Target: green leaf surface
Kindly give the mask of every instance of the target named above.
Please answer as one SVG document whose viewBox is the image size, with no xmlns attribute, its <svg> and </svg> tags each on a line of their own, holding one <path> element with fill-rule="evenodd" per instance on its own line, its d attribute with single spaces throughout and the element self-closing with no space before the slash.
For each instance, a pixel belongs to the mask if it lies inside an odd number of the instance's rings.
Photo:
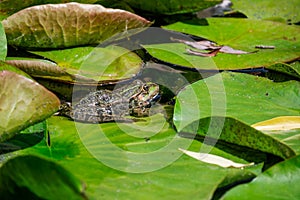
<svg viewBox="0 0 300 200">
<path fill-rule="evenodd" d="M 286 74 L 300 79 L 300 66 L 299 61 L 297 61 L 291 64 L 279 63 L 266 67 L 268 68 L 266 69 L 270 69 L 274 71 Z"/>
<path fill-rule="evenodd" d="M 171 1 L 167 0 L 152 0 L 154 1 L 142 0 L 138 1 L 132 0 L 124 0 L 128 5 L 136 9 L 159 14 L 163 14 L 170 15 L 172 14 L 187 13 L 195 12 L 215 5 L 221 2 L 220 0 L 188 0 L 184 1 L 176 0 Z"/>
<path fill-rule="evenodd" d="M 5 31 L 1 22 L 0 23 L 0 61 L 4 61 L 6 57 L 7 53 L 7 42 L 6 38 Z"/>
<path fill-rule="evenodd" d="M 300 156 L 298 156 L 277 164 L 264 172 L 254 179 L 251 183 L 238 186 L 234 188 L 225 194 L 222 199 L 226 200 L 253 199 L 265 199 L 280 200 L 284 199 L 295 200 L 300 198 L 300 193 L 299 189 L 298 184 L 300 180 Z"/>
<path fill-rule="evenodd" d="M 74 79 L 79 82 L 89 82 L 94 83 L 100 81 L 115 80 L 132 78 L 134 76 L 138 73 L 142 66 L 143 62 L 139 56 L 133 52 L 121 47 L 117 46 L 109 46 L 104 48 L 98 47 L 80 47 L 68 49 L 61 50 L 43 51 L 37 51 L 31 52 L 44 57 L 56 62 L 58 64 L 56 71 L 62 71 L 69 74 Z M 56 79 L 57 75 L 54 73 L 48 75 L 48 78 Z M 45 69 L 41 68 L 40 69 L 41 72 L 46 71 Z"/>
<path fill-rule="evenodd" d="M 299 0 L 291 0 L 287 2 L 288 1 L 280 0 L 275 1 L 265 0 L 231 0 L 233 4 L 233 9 L 243 13 L 249 18 L 252 19 L 264 19 L 281 18 L 285 20 L 290 22 L 295 23 L 300 21 L 299 11 L 300 7 Z"/>
<path fill-rule="evenodd" d="M 108 9 L 99 5 L 72 3 L 68 3 L 66 4 L 50 4 L 31 7 L 20 11 L 12 15 L 2 22 L 7 36 L 8 44 L 28 48 L 60 48 L 76 46 L 88 45 L 92 44 L 96 45 L 116 34 L 130 29 L 147 27 L 151 25 L 151 23 L 145 19 L 129 12 L 116 9 Z"/>
<path fill-rule="evenodd" d="M 287 62 L 299 58 L 300 52 L 300 28 L 295 26 L 290 26 L 275 22 L 258 20 L 227 18 L 207 18 L 208 24 L 207 26 L 202 26 L 180 22 L 175 23 L 164 27 L 166 29 L 191 34 L 211 40 L 221 45 L 226 45 L 238 50 L 242 50 L 248 52 L 252 52 L 258 50 L 254 47 L 257 45 L 270 45 L 275 46 L 275 49 L 261 49 L 255 53 L 239 55 L 225 54 L 220 53 L 215 57 L 212 58 L 215 63 L 215 66 L 220 69 L 238 69 L 253 68 L 272 65 L 278 62 Z M 186 55 L 185 46 L 171 43 L 172 44 L 161 44 L 149 46 L 150 48 L 155 50 L 149 51 L 151 55 L 161 60 L 176 64 L 176 58 L 174 61 L 163 53 L 169 52 L 185 59 L 191 63 L 195 62 L 190 57 Z M 202 65 L 197 64 L 193 65 L 189 64 L 185 64 L 186 67 L 196 67 L 200 69 L 211 69 L 211 65 L 202 64 Z M 198 63 L 205 63 L 206 58 L 194 56 Z M 177 63 L 180 65 L 183 63 Z"/>
<path fill-rule="evenodd" d="M 58 164 L 50 160 L 34 156 L 27 155 L 23 156 L 19 156 L 11 159 L 4 163 L 0 169 L 0 193 L 1 197 L 5 199 L 22 198 L 40 198 L 55 199 L 59 197 L 61 198 L 80 199 L 85 199 L 83 191 L 84 187 L 82 183 L 73 175 Z"/>
<path fill-rule="evenodd" d="M 200 142 L 178 137 L 173 129 L 166 122 L 162 123 L 162 114 L 156 114 L 149 118 L 142 118 L 146 121 L 141 121 L 133 123 L 119 123 L 89 124 L 75 123 L 62 117 L 51 117 L 49 120 L 49 130 L 51 137 L 51 145 L 48 147 L 44 141 L 34 147 L 28 148 L 18 152 L 19 155 L 24 155 L 31 154 L 53 158 L 71 172 L 77 175 L 77 177 L 85 182 L 87 188 L 86 193 L 88 197 L 92 199 L 101 197 L 105 199 L 150 199 L 161 198 L 168 199 L 187 198 L 210 199 L 216 189 L 221 183 L 227 185 L 235 181 L 248 179 L 253 177 L 253 173 L 245 169 L 224 169 L 214 165 L 201 163 L 200 162 L 183 154 L 176 148 L 185 146 L 190 143 L 189 150 L 198 151 L 202 146 Z M 166 166 L 159 169 L 145 173 L 129 173 L 112 167 L 112 163 L 119 163 L 121 167 L 127 165 L 128 169 L 134 169 L 141 170 L 140 166 L 146 166 L 146 170 L 154 166 Z M 226 157 L 237 162 L 246 163 L 242 159 L 216 149 L 211 152 L 217 155 Z M 165 163 L 166 156 L 176 158 L 172 163 Z M 130 153 L 137 153 L 141 158 L 137 160 L 131 160 L 138 158 L 130 157 Z M 116 147 L 121 149 L 123 154 L 119 154 L 113 149 Z M 151 163 L 149 159 L 152 153 Z M 96 155 L 101 155 L 101 159 Z M 156 134 L 152 133 L 157 130 Z"/>
<path fill-rule="evenodd" d="M 186 127 L 181 131 L 186 132 L 194 133 L 194 127 L 198 126 L 197 134 L 198 134 L 204 137 L 212 138 L 212 139 L 224 141 L 230 144 L 234 144 L 247 147 L 267 153 L 279 156 L 285 159 L 289 158 L 296 155 L 294 151 L 290 147 L 279 140 L 274 139 L 274 138 L 264 134 L 248 125 L 240 122 L 232 118 L 216 117 L 210 117 L 199 120 L 201 122 L 195 122 Z"/>
<path fill-rule="evenodd" d="M 9 71 L 0 71 L 0 98 L 1 96 L 0 103 L 0 119 L 1 123 L 0 128 L 0 143 L 12 137 L 20 131 L 25 128 L 35 123 L 42 121 L 46 118 L 52 115 L 59 108 L 60 102 L 58 98 L 52 93 L 47 90 L 42 86 L 32 80 L 22 76 Z"/>
<path fill-rule="evenodd" d="M 268 79 L 247 74 L 228 72 L 224 72 L 196 82 L 183 89 L 178 95 L 176 101 L 174 113 L 174 122 L 178 130 L 196 120 L 212 116 L 225 116 L 234 118 L 249 125 L 279 116 L 299 116 L 300 110 L 300 83 L 296 81 L 291 81 L 280 83 L 275 83 Z"/>
</svg>

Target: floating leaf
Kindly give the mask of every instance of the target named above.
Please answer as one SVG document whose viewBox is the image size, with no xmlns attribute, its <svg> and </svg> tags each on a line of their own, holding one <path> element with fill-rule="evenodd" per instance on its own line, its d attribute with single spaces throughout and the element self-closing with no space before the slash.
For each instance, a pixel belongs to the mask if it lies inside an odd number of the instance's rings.
<svg viewBox="0 0 300 200">
<path fill-rule="evenodd" d="M 275 165 L 256 177 L 253 181 L 247 184 L 243 184 L 235 187 L 225 194 L 222 199 L 227 200 L 238 200 L 243 199 L 247 200 L 258 199 L 264 199 L 281 200 L 283 199 L 296 200 L 300 198 L 300 194 L 299 187 L 298 183 L 300 182 L 300 156 L 295 157 Z"/>
<path fill-rule="evenodd" d="M 300 7 L 299 0 L 291 0 L 287 3 L 286 1 L 282 0 L 273 1 L 267 0 L 231 0 L 233 4 L 233 9 L 243 13 L 249 18 L 252 19 L 270 19 L 278 17 L 283 18 L 285 21 L 295 23 L 300 21 L 299 11 Z"/>
<path fill-rule="evenodd" d="M 38 157 L 36 156 L 27 155 L 15 157 L 9 160 L 0 168 L 0 194 L 3 199 L 25 198 L 23 197 L 33 199 L 40 198 L 55 199 L 58 197 L 62 198 L 79 199 L 85 199 L 84 188 L 83 184 L 72 174 L 61 166 L 55 162 Z"/>
<path fill-rule="evenodd" d="M 80 82 L 91 83 L 98 83 L 98 81 L 108 81 L 132 78 L 134 76 L 138 73 L 142 66 L 143 62 L 139 56 L 133 52 L 121 47 L 117 46 L 108 46 L 104 48 L 100 47 L 80 47 L 68 49 L 61 50 L 43 51 L 34 51 L 33 53 L 43 56 L 57 63 L 60 69 L 77 79 L 76 81 Z M 55 74 L 52 75 L 56 76 Z"/>
<path fill-rule="evenodd" d="M 0 128 L 0 142 L 4 141 L 12 137 L 20 131 L 25 128 L 35 123 L 42 121 L 46 118 L 52 115 L 58 109 L 60 102 L 56 96 L 34 81 L 12 72 L 6 71 L 0 71 L 0 98 L 1 96 L 0 103 L 0 119 L 1 123 Z"/>
<path fill-rule="evenodd" d="M 184 1 L 176 0 L 171 1 L 167 0 L 154 0 L 150 1 L 146 0 L 141 0 L 137 1 L 133 0 L 124 0 L 123 2 L 127 3 L 132 8 L 140 10 L 154 13 L 158 14 L 162 14 L 169 15 L 183 13 L 190 13 L 198 11 L 215 5 L 221 2 L 221 0 L 188 0 Z M 112 0 L 106 1 L 108 0 L 100 0 L 99 3 L 108 6 L 112 4 Z M 116 2 L 120 2 L 119 0 Z"/>
<path fill-rule="evenodd" d="M 286 74 L 300 79 L 300 63 L 296 61 L 297 62 L 291 63 L 293 64 L 277 63 L 273 65 L 268 66 L 267 69 L 269 69 L 278 72 Z"/>
<path fill-rule="evenodd" d="M 244 167 L 253 165 L 254 163 L 245 164 L 239 163 L 234 162 L 228 159 L 226 159 L 222 157 L 211 154 L 195 152 L 190 151 L 182 149 L 178 149 L 187 155 L 198 160 L 206 163 L 213 164 L 223 167 L 227 168 L 229 167 L 242 168 Z"/>
<path fill-rule="evenodd" d="M 7 51 L 7 44 L 5 32 L 3 26 L 1 22 L 0 23 L 0 61 L 4 61 L 6 57 Z"/>
<path fill-rule="evenodd" d="M 121 10 L 105 8 L 100 5 L 83 4 L 75 3 L 68 3 L 66 4 L 53 4 L 41 5 L 27 8 L 12 15 L 2 22 L 7 35 L 8 44 L 28 48 L 59 48 L 95 44 L 96 45 L 114 35 L 114 34 L 136 28 L 142 28 L 151 25 L 151 23 L 143 18 L 129 12 Z"/>
<path fill-rule="evenodd" d="M 299 116 L 300 108 L 300 83 L 297 81 L 292 81 L 279 83 L 275 83 L 268 79 L 251 75 L 239 73 L 224 72 L 202 80 L 201 80 L 190 85 L 185 88 L 178 94 L 175 106 L 174 117 L 174 122 L 177 127 L 183 127 L 178 124 L 186 125 L 200 118 L 204 118 L 212 116 L 226 116 L 234 118 L 249 125 L 276 117 L 283 116 Z"/>
<path fill-rule="evenodd" d="M 196 151 L 203 145 L 199 142 L 179 137 L 170 124 L 163 120 L 162 114 L 156 114 L 151 119 L 145 118 L 146 122 L 138 122 L 122 124 L 113 123 L 95 124 L 89 124 L 75 123 L 62 117 L 53 116 L 48 121 L 52 144 L 49 148 L 43 141 L 35 146 L 18 152 L 19 155 L 33 154 L 50 157 L 74 174 L 86 183 L 86 193 L 89 199 L 96 199 L 100 196 L 104 199 L 144 199 L 148 200 L 160 198 L 168 199 L 187 198 L 192 198 L 196 195 L 201 200 L 211 199 L 220 182 L 226 186 L 235 181 L 246 180 L 253 178 L 254 174 L 247 169 L 226 169 L 216 166 L 204 163 L 200 163 L 194 159 L 187 156 L 178 150 L 179 147 L 184 148 L 185 144 L 191 144 L 189 150 Z M 146 170 L 154 166 L 161 166 L 162 168 L 145 173 L 138 171 L 134 173 L 128 173 L 117 170 L 109 165 L 113 163 L 120 164 L 120 168 L 124 167 L 128 170 L 133 169 L 142 169 Z M 229 158 L 236 162 L 246 162 L 241 159 L 224 152 L 214 147 L 212 153 Z M 137 154 L 141 158 L 136 160 L 130 154 Z M 177 158 L 177 159 L 166 165 L 166 161 Z M 152 154 L 152 162 L 148 162 Z M 112 163 L 106 163 L 102 160 L 110 161 Z M 121 150 L 116 153 L 116 148 Z M 121 152 L 124 156 L 119 156 Z"/>
<path fill-rule="evenodd" d="M 175 43 L 144 46 L 152 56 L 167 62 L 180 65 L 184 64 L 183 62 L 177 62 L 178 59 L 173 60 L 173 58 L 165 55 L 168 52 L 174 54 L 178 57 L 187 60 L 185 66 L 188 67 L 195 67 L 201 69 L 212 69 L 217 67 L 219 69 L 237 69 L 254 68 L 271 65 L 280 62 L 287 62 L 299 58 L 300 46 L 300 28 L 296 26 L 290 26 L 275 22 L 244 19 L 222 18 L 207 18 L 208 26 L 202 26 L 179 22 L 163 27 L 166 29 L 182 32 L 198 36 L 215 42 L 220 45 L 230 46 L 232 48 L 248 52 L 252 52 L 256 50 L 255 45 L 268 45 L 275 46 L 275 49 L 261 49 L 255 54 L 232 55 L 226 54 L 218 54 L 218 56 L 211 58 L 215 64 L 214 66 L 202 64 L 205 62 L 205 58 L 193 58 L 184 54 L 185 50 L 184 45 L 180 45 Z"/>
<path fill-rule="evenodd" d="M 31 77 L 23 71 L 9 64 L 8 64 L 5 62 L 0 61 L 0 71 L 10 71 L 21 75 L 30 79 L 31 79 Z"/>
</svg>

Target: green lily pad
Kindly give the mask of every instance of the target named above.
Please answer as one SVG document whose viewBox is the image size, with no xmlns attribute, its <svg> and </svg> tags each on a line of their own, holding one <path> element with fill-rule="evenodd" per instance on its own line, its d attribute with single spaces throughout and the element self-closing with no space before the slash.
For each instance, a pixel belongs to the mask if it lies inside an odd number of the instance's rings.
<svg viewBox="0 0 300 200">
<path fill-rule="evenodd" d="M 189 149 L 193 151 L 199 151 L 202 145 L 200 142 L 178 137 L 170 125 L 163 120 L 161 114 L 156 114 L 149 118 L 142 118 L 146 121 L 118 124 L 113 122 L 101 124 L 89 124 L 75 123 L 62 117 L 54 116 L 48 119 L 51 138 L 51 145 L 49 146 L 43 141 L 36 146 L 19 151 L 18 154 L 23 155 L 31 154 L 53 158 L 71 172 L 86 183 L 86 195 L 90 198 L 97 198 L 100 196 L 105 199 L 110 199 L 114 198 L 123 199 L 151 199 L 164 197 L 164 199 L 172 199 L 180 197 L 185 198 L 191 198 L 196 195 L 201 199 L 210 199 L 219 184 L 229 185 L 233 182 L 253 178 L 254 174 L 246 169 L 225 169 L 214 165 L 202 163 L 188 156 L 182 154 L 176 147 L 183 147 L 190 143 Z M 141 169 L 140 167 L 144 165 L 148 169 L 152 166 L 163 166 L 165 167 L 144 173 L 141 172 L 131 173 L 112 167 L 111 163 L 106 163 L 105 160 L 114 163 L 118 163 L 124 166 L 127 164 L 128 169 Z M 246 161 L 217 149 L 213 149 L 211 153 L 225 157 L 237 162 L 247 163 Z M 130 152 L 139 154 L 142 159 L 136 160 L 130 156 Z M 169 156 L 176 158 L 174 162 L 168 163 L 163 159 Z M 114 147 L 122 150 L 124 154 L 120 157 L 114 150 Z M 95 155 L 95 151 L 99 153 L 103 156 L 101 160 Z M 152 153 L 152 162 L 147 162 Z M 128 162 L 132 159 L 139 162 Z M 82 128 L 86 128 L 84 133 Z"/>
<path fill-rule="evenodd" d="M 297 63 L 297 61 L 291 64 L 279 63 L 272 65 L 271 65 L 266 68 L 274 71 L 283 73 L 300 79 L 300 67 L 299 60 Z"/>
<path fill-rule="evenodd" d="M 221 0 L 189 0 L 185 1 L 175 0 L 171 2 L 167 0 L 155 0 L 151 1 L 143 0 L 138 1 L 132 0 L 124 0 L 122 1 L 126 3 L 132 8 L 149 12 L 160 14 L 170 15 L 174 14 L 195 12 L 215 5 L 221 2 Z M 111 3 L 111 1 L 104 0 L 100 0 L 99 2 L 104 5 L 108 5 L 108 2 Z"/>
<path fill-rule="evenodd" d="M 282 0 L 273 1 L 267 0 L 231 0 L 233 4 L 233 9 L 243 13 L 249 18 L 252 19 L 270 19 L 278 17 L 282 18 L 286 21 L 295 22 L 293 23 L 298 22 L 300 21 L 300 17 L 298 13 L 299 13 L 300 5 L 298 0 L 291 0 L 287 3 L 286 1 Z"/>
<path fill-rule="evenodd" d="M 176 101 L 174 113 L 174 122 L 178 130 L 181 130 L 184 126 L 189 124 L 194 121 L 211 116 L 225 116 L 234 118 L 249 125 L 276 117 L 281 116 L 298 116 L 300 111 L 300 83 L 296 81 L 292 81 L 280 83 L 275 83 L 268 79 L 247 74 L 227 72 L 223 72 L 192 84 L 183 89 L 178 95 Z"/>
<path fill-rule="evenodd" d="M 298 184 L 300 180 L 300 156 L 295 157 L 280 163 L 272 167 L 261 174 L 250 183 L 241 185 L 236 187 L 232 189 L 224 195 L 222 199 L 226 200 L 245 199 L 270 199 L 274 200 L 291 199 L 295 200 L 300 198 L 300 193 L 299 189 Z"/>
<path fill-rule="evenodd" d="M 74 79 L 78 82 L 92 83 L 96 83 L 99 81 L 107 81 L 125 79 L 131 78 L 137 74 L 141 68 L 143 63 L 140 57 L 136 54 L 124 48 L 117 46 L 108 46 L 104 48 L 98 47 L 80 47 L 69 49 L 60 50 L 44 51 L 38 51 L 31 52 L 44 57 L 56 62 L 58 64 L 56 71 L 62 71 L 69 74 Z M 53 73 L 48 75 L 49 78 L 56 79 L 57 74 Z M 45 71 L 42 68 L 38 71 Z"/>
<path fill-rule="evenodd" d="M 72 3 L 65 4 L 53 4 L 41 5 L 27 8 L 16 13 L 4 20 L 2 22 L 5 29 L 8 42 L 11 45 L 27 48 L 60 48 L 95 44 L 96 45 L 105 40 L 118 33 L 126 31 L 129 29 L 140 28 L 146 27 L 151 25 L 151 23 L 145 19 L 129 12 L 121 10 L 105 8 L 99 5 Z"/>
<path fill-rule="evenodd" d="M 72 174 L 56 163 L 47 159 L 28 155 L 23 156 L 19 156 L 11 159 L 4 163 L 0 169 L 0 191 L 1 197 L 5 199 L 20 198 L 40 198 L 55 199 L 59 196 L 61 198 L 81 199 L 85 199 L 84 188 L 83 184 Z"/>
<path fill-rule="evenodd" d="M 254 68 L 271 65 L 280 62 L 284 62 L 291 61 L 299 57 L 300 47 L 300 28 L 295 26 L 290 26 L 275 22 L 267 21 L 244 19 L 222 18 L 207 18 L 208 24 L 207 26 L 202 26 L 179 22 L 164 27 L 165 29 L 177 31 L 194 35 L 211 40 L 221 45 L 229 46 L 235 49 L 250 52 L 256 51 L 255 45 L 268 45 L 275 46 L 275 49 L 260 49 L 255 53 L 236 55 L 218 53 L 216 57 L 211 58 L 214 62 L 218 69 L 224 70 L 229 69 L 237 69 Z M 195 56 L 186 55 L 185 46 L 171 43 L 169 44 L 161 44 L 146 46 L 145 47 L 151 55 L 161 60 L 175 64 L 182 65 L 182 61 L 178 63 L 168 56 L 164 55 L 164 53 L 174 54 L 193 64 L 185 64 L 186 67 L 195 67 L 201 69 L 212 69 L 211 65 L 205 65 L 207 58 Z"/>
<path fill-rule="evenodd" d="M 197 121 L 189 125 L 182 130 L 184 132 L 196 133 L 193 130 L 198 126 L 197 134 L 207 138 L 206 139 L 210 138 L 227 142 L 227 143 L 234 144 L 247 147 L 267 153 L 279 156 L 285 159 L 295 156 L 297 154 L 289 146 L 282 142 L 268 135 L 266 135 L 250 126 L 240 122 L 238 120 L 228 117 L 227 118 L 221 117 L 209 117 L 203 118 L 198 123 Z"/>
<path fill-rule="evenodd" d="M 7 42 L 5 33 L 2 23 L 0 23 L 0 61 L 4 61 L 6 57 L 7 51 Z"/>
<path fill-rule="evenodd" d="M 42 121 L 53 114 L 58 108 L 60 104 L 59 100 L 56 96 L 34 81 L 22 76 L 9 71 L 1 71 L 0 74 L 1 101 L 0 106 L 1 113 L 0 118 L 1 123 L 0 128 L 0 143 L 14 136 L 20 131 L 25 128 L 35 123 Z"/>
</svg>

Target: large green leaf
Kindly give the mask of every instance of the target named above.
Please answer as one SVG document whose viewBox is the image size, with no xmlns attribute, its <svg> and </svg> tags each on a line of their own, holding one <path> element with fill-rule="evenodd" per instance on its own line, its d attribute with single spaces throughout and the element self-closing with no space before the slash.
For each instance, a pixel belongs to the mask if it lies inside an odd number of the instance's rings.
<svg viewBox="0 0 300 200">
<path fill-rule="evenodd" d="M 278 62 L 285 62 L 290 61 L 299 57 L 300 47 L 300 43 L 299 39 L 300 35 L 300 28 L 295 26 L 290 26 L 275 22 L 267 21 L 243 19 L 223 18 L 208 18 L 208 26 L 202 26 L 180 22 L 163 27 L 166 29 L 187 33 L 211 40 L 221 45 L 226 45 L 236 49 L 251 52 L 255 51 L 255 45 L 270 45 L 275 46 L 275 49 L 261 49 L 255 53 L 238 55 L 228 54 L 223 54 L 219 53 L 217 56 L 212 58 L 217 68 L 222 69 L 239 69 L 260 67 L 264 66 L 268 66 Z M 175 64 L 183 65 L 182 61 L 178 63 L 176 59 L 174 60 L 170 57 L 163 54 L 167 53 L 176 55 L 176 58 L 181 56 L 181 60 L 184 59 L 191 64 L 185 63 L 184 66 L 190 67 L 194 67 L 202 69 L 212 69 L 211 65 L 207 65 L 206 62 L 207 58 L 186 55 L 185 45 L 180 44 L 162 44 L 147 46 L 145 47 L 151 55 L 159 59 Z"/>
<path fill-rule="evenodd" d="M 300 180 L 300 156 L 297 156 L 276 165 L 264 172 L 256 178 L 249 184 L 244 184 L 234 188 L 225 194 L 225 195 L 222 199 L 228 200 L 241 199 L 264 199 L 281 200 L 283 199 L 296 200 L 300 198 L 300 193 L 299 189 L 298 184 Z"/>
<path fill-rule="evenodd" d="M 221 2 L 221 0 L 188 0 L 184 1 L 176 0 L 171 1 L 167 0 L 151 0 L 153 1 L 143 0 L 138 1 L 132 0 L 123 0 L 123 2 L 125 2 L 130 6 L 136 9 L 159 14 L 163 14 L 170 15 L 172 14 L 187 13 L 195 12 L 215 5 Z M 103 2 L 107 4 L 107 2 L 111 2 L 112 1 L 103 0 L 98 1 L 101 3 Z"/>
<path fill-rule="evenodd" d="M 93 44 L 97 44 L 107 39 L 115 34 L 135 28 L 140 28 L 149 26 L 152 23 L 145 19 L 129 12 L 116 9 L 109 9 L 105 8 L 100 5 L 96 5 L 73 3 L 68 3 L 66 4 L 50 4 L 31 7 L 20 11 L 12 15 L 2 22 L 7 35 L 8 44 L 18 46 L 30 48 L 59 48 L 75 46 L 79 46 Z"/>
<path fill-rule="evenodd" d="M 173 129 L 163 120 L 161 114 L 157 114 L 149 118 L 143 118 L 147 121 L 141 121 L 133 123 L 117 124 L 118 123 L 89 124 L 75 123 L 62 117 L 51 117 L 49 120 L 49 130 L 51 137 L 51 144 L 49 147 L 44 141 L 33 147 L 18 152 L 19 155 L 35 154 L 53 158 L 69 170 L 86 183 L 87 187 L 86 195 L 90 198 L 99 198 L 99 196 L 105 199 L 150 199 L 161 198 L 168 199 L 187 198 L 210 199 L 216 189 L 221 183 L 225 186 L 239 180 L 246 180 L 254 176 L 248 169 L 225 169 L 214 165 L 202 163 L 192 158 L 182 154 L 177 148 L 180 147 L 184 148 L 186 144 L 190 144 L 189 149 L 193 151 L 199 151 L 202 146 L 200 142 L 178 137 Z M 163 167 L 146 173 L 127 173 L 124 169 L 119 171 L 110 164 L 104 161 L 109 161 L 115 163 L 119 163 L 121 167 L 127 165 L 128 169 L 137 169 L 137 172 L 141 169 L 140 166 L 144 166 L 146 171 L 155 166 Z M 225 157 L 237 162 L 247 163 L 247 162 L 233 155 L 226 153 L 214 148 L 211 153 Z M 140 159 L 134 161 L 129 152 L 135 153 L 140 155 Z M 117 147 L 123 151 L 122 157 L 113 149 Z M 164 162 L 166 157 L 169 161 L 168 155 L 176 159 L 172 162 Z M 153 156 L 150 163 L 149 157 L 152 152 Z"/>
<path fill-rule="evenodd" d="M 235 144 L 240 146 L 244 146 L 253 149 L 279 156 L 285 159 L 289 158 L 296 155 L 292 148 L 282 142 L 262 133 L 255 129 L 250 126 L 228 117 L 227 118 L 221 117 L 209 117 L 200 120 L 200 122 L 195 122 L 186 127 L 182 131 L 184 132 L 195 133 L 194 130 L 198 125 L 197 134 L 203 136 L 201 137 L 206 137 L 207 140 L 211 139 L 224 141 L 230 144 Z"/>
<path fill-rule="evenodd" d="M 1 22 L 0 23 L 0 61 L 4 61 L 6 57 L 7 51 L 7 44 L 5 32 L 3 26 Z"/>
<path fill-rule="evenodd" d="M 292 81 L 280 83 L 275 83 L 268 79 L 247 74 L 227 72 L 224 72 L 196 82 L 188 86 L 178 94 L 175 106 L 174 115 L 174 123 L 179 130 L 190 123 L 201 118 L 204 118 L 212 116 L 226 116 L 234 118 L 249 125 L 262 121 L 276 117 L 289 115 L 292 116 L 298 116 L 300 112 L 300 83 L 296 81 Z"/>
<path fill-rule="evenodd" d="M 95 48 L 91 47 L 81 47 L 61 50 L 43 51 L 34 51 L 33 53 L 43 56 L 55 62 L 59 65 L 55 67 L 66 72 L 75 79 L 79 82 L 88 82 L 97 83 L 98 81 L 126 79 L 130 78 L 136 75 L 139 71 L 142 66 L 143 62 L 140 57 L 133 52 L 121 47 L 117 46 L 109 46 L 104 48 L 98 47 Z M 56 79 L 57 74 L 56 76 L 53 72 L 48 78 Z M 38 71 L 45 71 L 43 68 Z"/>
<path fill-rule="evenodd" d="M 300 20 L 299 12 L 298 12 L 300 8 L 299 0 L 291 0 L 287 2 L 288 1 L 280 0 L 275 1 L 265 0 L 231 0 L 233 4 L 233 9 L 241 12 L 245 14 L 248 18 L 253 19 L 263 19 L 282 18 L 286 21 L 295 22 L 299 22 Z"/>
<path fill-rule="evenodd" d="M 58 197 L 64 199 L 64 198 L 77 199 L 84 199 L 84 185 L 73 175 L 58 164 L 52 161 L 42 158 L 34 156 L 26 155 L 13 158 L 4 163 L 0 169 L 0 194 L 2 198 L 6 199 L 10 199 L 17 198 L 15 199 L 23 198 L 27 199 L 32 198 L 36 198 L 57 199 Z"/>
<path fill-rule="evenodd" d="M 1 99 L 0 104 L 0 119 L 1 123 L 0 128 L 0 142 L 4 141 L 12 137 L 20 131 L 25 128 L 35 123 L 42 121 L 46 118 L 50 116 L 59 108 L 60 102 L 58 98 L 52 93 L 47 90 L 42 86 L 32 80 L 22 76 L 9 71 L 0 71 L 0 95 Z"/>
</svg>

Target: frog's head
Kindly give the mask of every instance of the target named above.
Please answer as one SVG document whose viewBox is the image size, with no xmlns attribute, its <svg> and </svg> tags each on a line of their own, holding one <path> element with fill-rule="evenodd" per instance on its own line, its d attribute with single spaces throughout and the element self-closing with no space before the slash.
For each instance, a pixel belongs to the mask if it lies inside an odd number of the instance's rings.
<svg viewBox="0 0 300 200">
<path fill-rule="evenodd" d="M 149 115 L 149 111 L 152 105 L 156 103 L 160 98 L 159 89 L 159 85 L 149 82 L 143 84 L 140 91 L 135 97 L 131 99 L 130 104 L 130 115 L 137 116 L 147 116 Z"/>
</svg>

